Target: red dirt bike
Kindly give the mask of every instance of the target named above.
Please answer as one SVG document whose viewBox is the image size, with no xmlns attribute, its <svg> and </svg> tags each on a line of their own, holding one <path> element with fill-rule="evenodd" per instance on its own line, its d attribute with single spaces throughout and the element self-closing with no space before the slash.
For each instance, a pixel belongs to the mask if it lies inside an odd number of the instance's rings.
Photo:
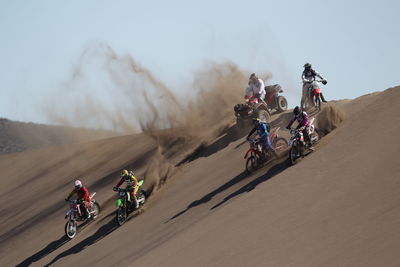
<svg viewBox="0 0 400 267">
<path fill-rule="evenodd" d="M 280 130 L 280 126 L 274 130 L 274 131 L 270 133 L 270 141 L 274 150 L 275 148 L 275 153 L 268 149 L 263 147 L 257 139 L 250 139 L 248 140 L 250 147 L 246 153 L 244 157 L 246 159 L 246 170 L 249 174 L 261 167 L 275 156 L 276 153 L 280 153 L 284 151 L 288 148 L 288 144 L 287 140 L 283 138 L 278 136 L 278 131 Z"/>
<path fill-rule="evenodd" d="M 65 233 L 68 238 L 71 239 L 75 237 L 78 229 L 78 222 L 88 222 L 91 220 L 95 220 L 100 212 L 100 206 L 94 198 L 95 192 L 89 196 L 90 201 L 89 203 L 88 210 L 90 214 L 90 218 L 88 220 L 84 215 L 82 209 L 82 205 L 85 205 L 81 201 L 77 200 L 65 200 L 70 203 L 70 207 L 65 216 L 65 219 L 69 219 L 68 220 L 65 225 Z"/>
<path fill-rule="evenodd" d="M 308 110 L 313 107 L 315 107 L 318 112 L 319 110 L 320 112 L 322 99 L 321 98 L 321 92 L 320 83 L 324 84 L 325 85 L 326 84 L 326 80 L 316 80 L 311 83 L 311 84 L 308 92 L 306 97 L 302 101 L 301 105 L 304 110 Z"/>
</svg>

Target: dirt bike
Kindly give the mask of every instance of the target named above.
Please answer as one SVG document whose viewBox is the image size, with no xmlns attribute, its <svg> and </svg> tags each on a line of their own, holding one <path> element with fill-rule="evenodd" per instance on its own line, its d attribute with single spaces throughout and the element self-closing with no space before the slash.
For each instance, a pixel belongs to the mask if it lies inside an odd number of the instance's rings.
<svg viewBox="0 0 400 267">
<path fill-rule="evenodd" d="M 307 93 L 307 95 L 302 97 L 301 106 L 303 110 L 308 110 L 313 107 L 318 111 L 320 112 L 322 99 L 321 98 L 321 92 L 320 83 L 326 84 L 326 80 L 316 80 L 311 83 Z"/>
<path fill-rule="evenodd" d="M 303 131 L 306 127 L 304 126 L 298 129 L 290 129 L 290 132 L 291 136 L 289 142 L 290 151 L 289 152 L 289 158 L 290 162 L 292 165 L 296 164 L 298 159 L 303 157 L 305 156 L 307 151 L 310 151 L 305 141 L 305 137 L 304 136 Z M 313 123 L 314 122 L 314 118 L 312 118 L 310 122 L 310 126 L 308 130 L 309 138 L 310 136 L 311 145 L 312 145 L 316 144 L 319 140 L 319 136 L 318 131 L 315 127 Z"/>
<path fill-rule="evenodd" d="M 278 132 L 281 127 L 279 127 L 274 130 L 274 132 L 270 133 L 270 141 L 275 151 L 275 153 L 268 149 L 264 149 L 262 144 L 256 139 L 248 139 L 250 147 L 243 158 L 248 160 L 246 160 L 246 170 L 249 174 L 261 167 L 270 160 L 278 153 L 282 152 L 288 148 L 288 142 L 283 138 L 278 136 Z"/>
<path fill-rule="evenodd" d="M 66 236 L 70 239 L 74 238 L 76 235 L 78 226 L 78 222 L 88 222 L 91 220 L 95 220 L 100 212 L 100 206 L 94 198 L 96 191 L 89 196 L 90 202 L 89 200 L 88 211 L 90 215 L 90 219 L 86 217 L 86 212 L 82 211 L 83 202 L 78 200 L 65 200 L 70 203 L 70 209 L 66 212 L 65 219 L 69 219 L 68 220 L 65 225 L 65 232 Z"/>
<path fill-rule="evenodd" d="M 119 197 L 116 204 L 117 208 L 118 208 L 116 212 L 116 219 L 117 223 L 121 226 L 127 220 L 128 214 L 134 212 L 136 209 L 137 211 L 136 206 L 134 202 L 131 198 L 131 194 L 130 193 L 135 189 L 133 188 L 124 188 L 126 189 L 118 188 L 114 188 L 113 190 L 119 193 Z M 138 210 L 141 206 L 143 206 L 146 200 L 146 192 L 140 188 L 143 184 L 145 180 L 142 180 L 138 182 L 138 184 L 139 189 L 138 190 L 136 194 L 136 198 L 139 205 L 139 206 Z"/>
</svg>

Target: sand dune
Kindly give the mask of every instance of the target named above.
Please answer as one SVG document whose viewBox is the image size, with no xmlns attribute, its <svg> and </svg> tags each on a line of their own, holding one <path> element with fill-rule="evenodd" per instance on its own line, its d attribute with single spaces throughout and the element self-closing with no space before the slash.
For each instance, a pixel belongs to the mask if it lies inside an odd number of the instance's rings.
<svg viewBox="0 0 400 267">
<path fill-rule="evenodd" d="M 169 155 L 159 148 L 155 139 L 142 134 L 101 140 L 84 144 L 64 146 L 0 156 L 0 202 L 2 206 L 0 225 L 0 262 L 2 266 L 46 266 L 76 266 L 89 265 L 110 266 L 118 264 L 125 266 L 389 266 L 400 266 L 399 248 L 400 198 L 398 193 L 400 172 L 398 156 L 400 145 L 397 141 L 400 129 L 400 117 L 397 112 L 400 105 L 400 87 L 354 99 L 328 103 L 317 117 L 327 134 L 317 146 L 317 150 L 292 168 L 284 158 L 276 160 L 250 176 L 244 175 L 244 154 L 248 145 L 233 128 L 222 129 L 223 134 L 214 140 L 207 140 L 194 154 L 187 150 Z M 134 168 L 138 174 L 148 177 L 148 187 L 161 188 L 152 197 L 140 215 L 131 219 L 119 229 L 114 222 L 114 203 L 112 187 L 117 181 L 118 171 L 124 167 Z M 93 190 L 98 192 L 98 199 L 104 208 L 99 219 L 81 230 L 74 240 L 68 241 L 64 238 L 64 213 L 67 207 L 63 201 L 77 175 Z M 290 115 L 284 114 L 273 118 L 275 126 L 285 126 Z"/>
</svg>

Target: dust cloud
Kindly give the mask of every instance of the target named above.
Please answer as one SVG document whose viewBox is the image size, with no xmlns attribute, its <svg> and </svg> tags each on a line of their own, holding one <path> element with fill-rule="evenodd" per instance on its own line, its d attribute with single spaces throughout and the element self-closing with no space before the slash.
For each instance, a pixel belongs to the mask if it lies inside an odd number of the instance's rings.
<svg viewBox="0 0 400 267">
<path fill-rule="evenodd" d="M 58 124 L 108 129 L 124 134 L 141 132 L 153 138 L 158 148 L 157 154 L 148 160 L 149 165 L 145 173 L 146 181 L 152 189 L 158 190 L 171 174 L 173 167 L 170 162 L 171 157 L 182 154 L 196 144 L 209 142 L 215 138 L 234 121 L 233 110 L 234 105 L 243 101 L 243 94 L 251 71 L 244 71 L 232 62 L 205 64 L 198 72 L 194 73 L 194 79 L 192 83 L 187 85 L 184 93 L 178 94 L 159 79 L 148 69 L 143 66 L 130 55 L 118 55 L 109 45 L 96 43 L 88 46 L 81 55 L 68 80 L 43 102 L 43 110 L 49 121 Z M 261 73 L 261 77 L 267 76 Z"/>
<path fill-rule="evenodd" d="M 342 121 L 346 119 L 346 114 L 340 109 L 333 105 L 329 104 L 325 106 L 324 106 L 320 113 L 318 115 L 317 121 L 318 127 L 320 131 L 323 135 L 325 135 L 337 128 Z"/>
</svg>

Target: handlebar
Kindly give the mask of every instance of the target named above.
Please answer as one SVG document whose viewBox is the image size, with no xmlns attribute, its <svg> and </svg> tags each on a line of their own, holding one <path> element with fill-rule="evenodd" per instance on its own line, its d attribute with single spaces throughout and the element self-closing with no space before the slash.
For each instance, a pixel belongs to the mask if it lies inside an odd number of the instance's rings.
<svg viewBox="0 0 400 267">
<path fill-rule="evenodd" d="M 125 188 L 115 188 L 114 186 L 113 191 L 120 192 L 131 192 L 135 189 L 131 188 L 127 189 L 128 188 L 123 189 Z"/>
<path fill-rule="evenodd" d="M 303 79 L 302 82 L 305 83 L 311 83 L 315 81 L 318 82 L 322 82 L 320 83 L 326 84 L 327 82 L 327 80 L 323 79 L 319 79 L 311 80 Z"/>
<path fill-rule="evenodd" d="M 65 199 L 65 201 L 70 203 L 73 204 L 83 204 L 83 202 L 79 200 L 75 200 Z"/>
</svg>

